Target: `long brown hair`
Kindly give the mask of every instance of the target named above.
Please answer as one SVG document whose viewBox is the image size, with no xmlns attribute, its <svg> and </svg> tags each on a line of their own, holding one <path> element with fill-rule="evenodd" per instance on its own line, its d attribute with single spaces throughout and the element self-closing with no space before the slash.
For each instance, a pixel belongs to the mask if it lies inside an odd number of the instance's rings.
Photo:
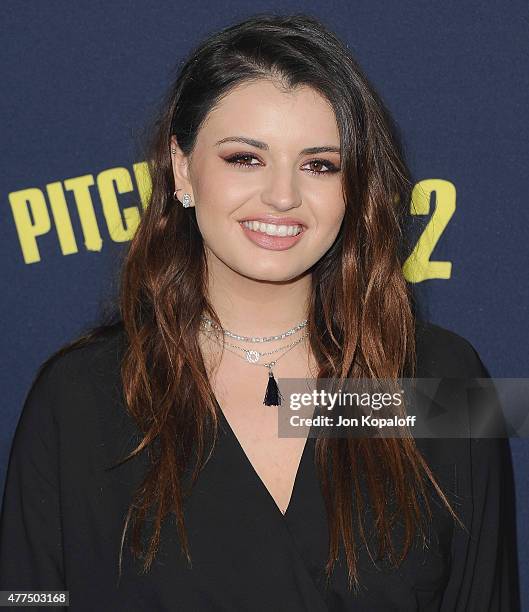
<svg viewBox="0 0 529 612">
<path fill-rule="evenodd" d="M 174 512 L 182 550 L 190 563 L 191 553 L 185 531 L 183 503 L 213 448 L 217 430 L 218 410 L 198 343 L 200 316 L 203 312 L 222 325 L 207 298 L 205 251 L 193 208 L 185 209 L 171 197 L 174 190 L 169 141 L 173 133 L 186 156 L 192 152 L 198 131 L 209 111 L 233 87 L 249 79 L 278 78 L 288 87 L 307 85 L 319 91 L 332 105 L 340 131 L 345 214 L 339 234 L 329 251 L 313 266 L 308 327 L 310 345 L 319 366 L 318 378 L 350 377 L 395 379 L 416 374 L 414 299 L 402 273 L 406 244 L 402 225 L 412 186 L 392 121 L 382 101 L 344 44 L 316 18 L 300 14 L 285 16 L 266 14 L 247 19 L 210 36 L 184 61 L 153 125 L 147 153 L 152 189 L 149 202 L 122 267 L 119 307 L 128 342 L 121 368 L 124 400 L 144 439 L 125 460 L 146 451 L 150 459 L 148 472 L 132 500 L 123 529 L 120 567 L 126 532 L 131 529 L 130 551 L 143 559 L 143 571 L 148 571 L 158 550 L 162 521 Z M 358 582 L 357 557 L 358 539 L 367 545 L 364 520 L 365 507 L 370 506 L 378 535 L 378 555 L 398 565 L 406 556 L 417 535 L 424 534 L 424 514 L 429 515 L 428 484 L 432 486 L 451 512 L 451 507 L 411 437 L 389 438 L 321 438 L 317 440 L 315 458 L 327 509 L 330 543 L 326 572 L 329 578 L 343 544 L 350 587 Z M 142 527 L 152 512 L 153 529 L 146 552 L 141 547 Z M 395 549 L 392 533 L 397 516 L 404 527 L 401 551 Z"/>
</svg>

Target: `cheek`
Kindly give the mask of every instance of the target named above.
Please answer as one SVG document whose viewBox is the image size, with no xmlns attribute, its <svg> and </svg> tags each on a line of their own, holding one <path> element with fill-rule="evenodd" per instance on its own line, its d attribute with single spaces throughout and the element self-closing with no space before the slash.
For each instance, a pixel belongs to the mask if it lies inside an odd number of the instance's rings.
<svg viewBox="0 0 529 612">
<path fill-rule="evenodd" d="M 230 251 L 236 245 L 240 246 L 240 242 L 242 233 L 234 215 L 234 208 L 229 199 L 224 199 L 218 194 L 211 194 L 209 199 L 205 198 L 201 200 L 196 208 L 196 217 L 199 230 L 206 246 L 210 248 L 217 253 Z"/>
<path fill-rule="evenodd" d="M 333 239 L 338 234 L 345 214 L 345 204 L 343 200 L 344 199 L 338 200 L 327 199 L 324 206 L 318 205 L 314 210 L 314 215 L 316 222 L 317 233 L 322 239 L 325 238 L 329 240 Z"/>
<path fill-rule="evenodd" d="M 208 184 L 203 186 L 201 190 L 197 192 L 196 201 L 197 204 L 196 209 L 197 221 L 201 229 L 213 228 L 222 228 L 224 232 L 233 232 L 236 228 L 236 219 L 241 217 L 240 211 L 244 209 L 246 203 L 252 199 L 252 193 L 249 193 L 240 186 L 234 185 L 233 181 L 222 183 L 222 181 L 215 183 L 208 181 Z"/>
</svg>

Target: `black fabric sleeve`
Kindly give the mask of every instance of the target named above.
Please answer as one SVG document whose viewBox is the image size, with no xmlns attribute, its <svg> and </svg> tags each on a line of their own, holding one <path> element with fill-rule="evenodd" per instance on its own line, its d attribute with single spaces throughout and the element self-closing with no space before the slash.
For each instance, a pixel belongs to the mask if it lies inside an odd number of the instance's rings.
<svg viewBox="0 0 529 612">
<path fill-rule="evenodd" d="M 461 518 L 467 529 L 467 533 L 456 525 L 452 549 L 452 569 L 449 583 L 444 596 L 442 610 L 468 612 L 508 612 L 520 610 L 515 523 L 515 499 L 512 464 L 508 438 L 470 438 L 468 449 L 468 469 L 460 473 L 458 481 L 459 495 L 468 501 L 462 506 L 467 509 Z M 470 351 L 469 378 L 489 378 L 488 374 L 476 350 L 467 342 Z M 502 419 L 501 406 L 497 403 L 498 418 Z"/>
<path fill-rule="evenodd" d="M 59 475 L 59 443 L 57 426 L 54 416 L 54 391 L 60 382 L 54 361 L 40 369 L 26 397 L 14 436 L 8 466 L 0 524 L 0 590 L 65 590 L 62 547 Z"/>
</svg>

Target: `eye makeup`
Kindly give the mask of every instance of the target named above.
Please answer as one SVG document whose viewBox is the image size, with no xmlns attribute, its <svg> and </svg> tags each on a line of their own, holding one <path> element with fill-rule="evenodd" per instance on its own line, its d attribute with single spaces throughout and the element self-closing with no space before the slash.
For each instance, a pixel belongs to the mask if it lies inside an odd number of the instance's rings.
<svg viewBox="0 0 529 612">
<path fill-rule="evenodd" d="M 226 163 L 239 167 L 246 168 L 257 167 L 259 164 L 248 163 L 239 161 L 242 159 L 258 159 L 255 155 L 248 153 L 237 153 L 226 158 L 223 158 Z M 339 167 L 329 160 L 320 158 L 311 160 L 307 164 L 316 164 L 323 165 L 329 169 L 324 171 L 312 170 L 308 170 L 309 174 L 316 175 L 334 174 L 340 171 Z"/>
</svg>

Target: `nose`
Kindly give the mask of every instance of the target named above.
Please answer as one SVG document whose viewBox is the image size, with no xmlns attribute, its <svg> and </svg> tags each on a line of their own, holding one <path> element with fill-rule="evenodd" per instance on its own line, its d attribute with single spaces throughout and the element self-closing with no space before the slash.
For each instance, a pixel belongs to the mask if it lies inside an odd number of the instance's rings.
<svg viewBox="0 0 529 612">
<path fill-rule="evenodd" d="M 296 181 L 292 174 L 287 168 L 271 171 L 265 189 L 263 190 L 261 198 L 263 203 L 283 212 L 300 206 L 302 201 L 301 195 L 297 186 Z"/>
</svg>

